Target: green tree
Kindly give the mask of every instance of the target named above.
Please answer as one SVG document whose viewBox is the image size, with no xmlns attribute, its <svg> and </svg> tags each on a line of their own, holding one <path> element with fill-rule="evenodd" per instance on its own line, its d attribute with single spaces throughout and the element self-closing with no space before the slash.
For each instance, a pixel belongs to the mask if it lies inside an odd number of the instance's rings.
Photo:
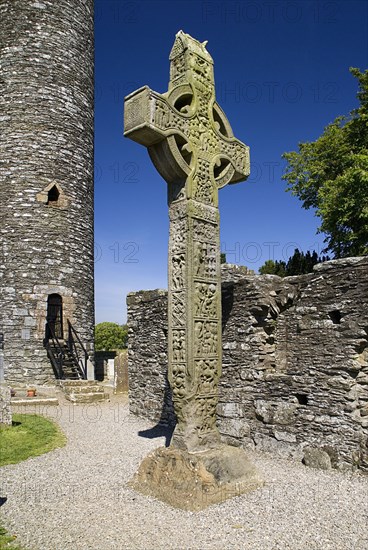
<svg viewBox="0 0 368 550">
<path fill-rule="evenodd" d="M 304 253 L 299 251 L 299 249 L 295 249 L 293 256 L 290 257 L 286 265 L 286 276 L 290 276 L 302 274 L 307 272 L 306 269 L 306 264 L 305 257 Z"/>
<path fill-rule="evenodd" d="M 300 199 L 305 209 L 314 208 L 321 221 L 318 231 L 326 234 L 326 251 L 332 251 L 337 258 L 355 255 L 368 255 L 368 70 L 362 73 L 359 69 L 351 68 L 350 72 L 358 79 L 359 87 L 357 96 L 361 105 L 347 116 L 340 116 L 325 128 L 323 134 L 314 142 L 298 143 L 298 151 L 284 153 L 283 158 L 288 162 L 283 178 L 287 183 L 287 190 Z"/>
<path fill-rule="evenodd" d="M 110 351 L 127 348 L 128 329 L 126 325 L 119 325 L 115 323 L 111 322 L 103 322 L 95 325 L 95 347 L 96 351 Z"/>
<path fill-rule="evenodd" d="M 272 274 L 277 275 L 283 277 L 285 276 L 286 272 L 285 273 L 286 266 L 285 262 L 281 261 L 267 260 L 264 265 L 259 268 L 259 273 L 262 274 Z"/>
<path fill-rule="evenodd" d="M 313 266 L 318 263 L 330 260 L 328 256 L 319 257 L 316 251 L 311 254 L 308 250 L 306 254 L 295 248 L 293 256 L 290 257 L 287 262 L 282 261 L 267 260 L 264 265 L 259 268 L 259 274 L 273 274 L 281 277 L 297 275 L 308 273 L 313 271 Z"/>
</svg>

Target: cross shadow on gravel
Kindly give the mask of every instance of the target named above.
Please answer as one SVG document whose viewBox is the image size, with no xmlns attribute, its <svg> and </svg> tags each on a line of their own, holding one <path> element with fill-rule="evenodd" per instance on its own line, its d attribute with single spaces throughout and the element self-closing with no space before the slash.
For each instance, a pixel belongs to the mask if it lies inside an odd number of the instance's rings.
<svg viewBox="0 0 368 550">
<path fill-rule="evenodd" d="M 159 421 L 156 426 L 146 430 L 138 431 L 138 436 L 152 439 L 161 437 L 165 437 L 165 445 L 167 448 L 170 444 L 172 436 L 176 423 L 176 418 L 172 398 L 172 392 L 168 380 L 168 376 L 166 371 L 165 376 L 165 384 L 162 407 Z"/>
<path fill-rule="evenodd" d="M 165 437 L 165 446 L 168 447 L 170 443 L 174 429 L 174 426 L 170 426 L 164 425 L 160 423 L 150 429 L 138 431 L 138 435 L 141 437 L 152 439 L 161 437 Z"/>
</svg>

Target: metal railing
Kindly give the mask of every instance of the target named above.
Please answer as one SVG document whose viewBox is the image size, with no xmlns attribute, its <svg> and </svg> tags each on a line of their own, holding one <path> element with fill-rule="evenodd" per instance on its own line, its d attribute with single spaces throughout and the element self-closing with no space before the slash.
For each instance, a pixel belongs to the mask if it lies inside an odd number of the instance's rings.
<svg viewBox="0 0 368 550">
<path fill-rule="evenodd" d="M 56 374 L 58 379 L 64 379 L 65 377 L 63 369 L 65 353 L 63 347 L 55 333 L 53 328 L 50 323 L 46 322 L 46 336 L 44 341 L 44 345 L 47 351 L 52 364 L 54 368 Z M 50 346 L 50 340 L 53 343 Z"/>
<path fill-rule="evenodd" d="M 54 369 L 56 375 L 58 379 L 64 379 L 68 378 L 68 369 L 70 378 L 87 379 L 87 372 L 88 354 L 75 329 L 68 319 L 68 338 L 66 342 L 62 341 L 56 336 L 54 328 L 50 323 L 46 322 L 46 334 L 44 344 Z"/>
<path fill-rule="evenodd" d="M 67 319 L 68 327 L 68 339 L 67 343 L 69 350 L 71 354 L 75 359 L 79 367 L 81 374 L 81 378 L 87 379 L 87 374 L 88 354 L 78 334 L 72 324 Z"/>
</svg>

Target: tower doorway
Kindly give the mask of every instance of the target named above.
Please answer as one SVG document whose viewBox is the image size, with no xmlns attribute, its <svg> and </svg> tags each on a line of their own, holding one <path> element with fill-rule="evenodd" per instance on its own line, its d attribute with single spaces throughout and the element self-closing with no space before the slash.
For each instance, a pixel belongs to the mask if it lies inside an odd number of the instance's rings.
<svg viewBox="0 0 368 550">
<path fill-rule="evenodd" d="M 62 297 L 58 294 L 52 294 L 48 296 L 47 307 L 47 312 L 46 339 L 50 339 L 52 336 L 56 336 L 59 339 L 63 339 L 63 330 L 62 307 Z"/>
</svg>

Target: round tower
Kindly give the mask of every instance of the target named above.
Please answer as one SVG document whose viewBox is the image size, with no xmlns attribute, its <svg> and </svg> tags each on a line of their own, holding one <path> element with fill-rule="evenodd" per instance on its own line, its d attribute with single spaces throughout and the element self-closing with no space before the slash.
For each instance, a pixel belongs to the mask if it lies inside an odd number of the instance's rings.
<svg viewBox="0 0 368 550">
<path fill-rule="evenodd" d="M 3 369 L 6 381 L 15 384 L 44 384 L 59 378 L 77 377 L 56 366 L 49 348 L 51 343 L 65 350 L 74 346 L 83 360 L 83 345 L 90 357 L 93 353 L 94 308 L 93 243 L 93 199 L 94 49 L 93 0 L 0 0 L 0 257 L 0 331 L 4 336 L 4 352 Z"/>
</svg>

